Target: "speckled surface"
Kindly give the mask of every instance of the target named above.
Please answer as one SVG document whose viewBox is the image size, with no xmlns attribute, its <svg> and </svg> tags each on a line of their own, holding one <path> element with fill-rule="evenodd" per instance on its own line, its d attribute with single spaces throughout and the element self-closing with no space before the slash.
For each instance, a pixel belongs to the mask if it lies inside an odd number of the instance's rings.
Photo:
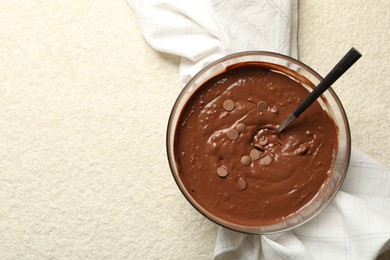
<svg viewBox="0 0 390 260">
<path fill-rule="evenodd" d="M 191 207 L 177 189 L 168 167 L 165 150 L 165 130 L 171 107 L 180 90 L 178 75 L 179 58 L 154 52 L 144 41 L 137 27 L 132 11 L 125 1 L 69 1 L 58 2 L 36 1 L 2 1 L 0 7 L 0 63 L 0 185 L 0 256 L 4 259 L 211 259 L 218 227 L 206 220 Z M 334 87 L 344 105 L 350 119 L 354 146 L 390 167 L 389 137 L 390 75 L 390 34 L 388 27 L 390 5 L 388 1 L 300 1 L 299 51 L 300 59 L 324 75 L 350 47 L 354 46 L 363 53 L 363 57 Z"/>
<path fill-rule="evenodd" d="M 343 104 L 349 119 L 353 145 L 384 164 L 390 167 L 390 140 L 389 135 L 390 117 L 390 31 L 386 29 L 390 19 L 390 2 L 385 0 L 379 1 L 344 1 L 342 2 L 333 0 L 324 2 L 318 1 L 301 1 L 300 8 L 299 37 L 299 45 L 300 59 L 324 76 L 345 52 L 353 45 L 364 55 L 333 87 Z"/>
</svg>

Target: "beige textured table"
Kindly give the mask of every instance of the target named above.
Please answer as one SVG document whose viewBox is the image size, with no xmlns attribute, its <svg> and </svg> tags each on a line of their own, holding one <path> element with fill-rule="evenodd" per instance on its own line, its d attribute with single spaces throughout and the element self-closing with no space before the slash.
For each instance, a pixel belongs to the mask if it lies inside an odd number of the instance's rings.
<svg viewBox="0 0 390 260">
<path fill-rule="evenodd" d="M 180 90 L 178 78 L 178 58 L 158 53 L 151 49 L 142 38 L 131 10 L 125 1 L 75 1 L 7 1 L 0 2 L 0 259 L 211 259 L 218 227 L 199 215 L 187 202 L 176 187 L 168 167 L 165 150 L 165 129 L 171 107 Z M 389 135 L 390 81 L 390 1 L 300 1 L 299 45 L 300 59 L 324 75 L 352 45 L 361 50 L 363 57 L 334 87 L 344 105 L 350 120 L 354 146 L 390 167 Z"/>
</svg>

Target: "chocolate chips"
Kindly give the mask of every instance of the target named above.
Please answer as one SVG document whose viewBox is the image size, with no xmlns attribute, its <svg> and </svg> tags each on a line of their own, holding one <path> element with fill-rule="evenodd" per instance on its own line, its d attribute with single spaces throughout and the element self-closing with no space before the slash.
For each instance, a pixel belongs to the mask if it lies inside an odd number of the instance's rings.
<svg viewBox="0 0 390 260">
<path fill-rule="evenodd" d="M 264 153 L 264 147 L 269 145 L 269 141 L 265 135 L 261 135 L 254 145 L 256 147 L 261 147 L 250 150 L 249 154 L 245 154 L 240 158 L 240 162 L 242 166 L 247 167 L 251 166 L 255 162 L 261 165 L 265 166 L 269 165 L 272 161 L 272 157 L 268 154 Z M 234 127 L 227 129 L 226 134 L 227 138 L 231 141 L 235 141 L 239 139 L 242 133 L 243 134 L 247 127 L 243 122 L 239 122 Z M 230 99 L 228 99 L 223 102 L 223 109 L 228 112 L 232 112 L 236 109 L 236 105 L 234 101 Z M 216 169 L 217 175 L 221 178 L 225 178 L 229 175 L 229 171 L 226 166 L 222 165 Z M 261 113 L 265 112 L 270 109 L 268 103 L 264 101 L 260 101 L 257 105 L 257 110 Z M 241 190 L 245 190 L 247 188 L 247 184 L 246 180 L 242 176 L 237 181 L 238 185 Z M 232 171 L 236 170 L 229 169 Z M 235 175 L 234 172 L 232 176 Z M 226 115 L 229 116 L 229 114 Z"/>
<path fill-rule="evenodd" d="M 246 129 L 246 125 L 243 123 L 238 123 L 235 128 L 236 128 L 236 129 L 238 132 L 239 133 L 245 132 L 243 131 Z"/>
<path fill-rule="evenodd" d="M 272 159 L 270 155 L 265 155 L 265 156 L 261 158 L 259 162 L 260 162 L 261 165 L 265 165 L 265 166 L 270 164 L 272 161 Z"/>
<path fill-rule="evenodd" d="M 227 137 L 232 141 L 234 141 L 238 139 L 240 133 L 241 134 L 245 130 L 246 126 L 246 125 L 242 123 L 238 123 L 235 128 L 229 129 L 227 132 Z"/>
<path fill-rule="evenodd" d="M 237 180 L 239 186 L 241 190 L 245 190 L 247 185 L 246 181 L 242 178 L 239 178 L 238 181 Z"/>
<path fill-rule="evenodd" d="M 228 171 L 226 166 L 222 166 L 218 168 L 217 169 L 217 173 L 219 177 L 223 178 L 227 176 L 228 175 Z"/>
<path fill-rule="evenodd" d="M 224 101 L 223 106 L 224 109 L 229 112 L 234 110 L 235 106 L 235 104 L 233 100 L 227 99 L 229 100 Z"/>
<path fill-rule="evenodd" d="M 268 141 L 267 137 L 263 136 L 260 136 L 259 141 L 258 140 L 259 145 L 264 146 L 268 143 Z"/>
<path fill-rule="evenodd" d="M 265 112 L 268 108 L 268 103 L 264 101 L 260 101 L 257 105 L 257 110 L 260 112 Z"/>
<path fill-rule="evenodd" d="M 233 141 L 237 140 L 239 136 L 239 132 L 235 129 L 229 129 L 227 132 L 227 137 L 232 141 Z"/>
<path fill-rule="evenodd" d="M 272 161 L 272 159 L 271 155 L 267 154 L 265 154 L 256 149 L 252 149 L 249 154 L 249 156 L 247 155 L 242 156 L 240 161 L 243 165 L 247 166 L 251 165 L 254 161 L 258 160 L 258 164 L 259 163 L 264 166 L 265 166 L 269 165 Z"/>
<path fill-rule="evenodd" d="M 240 133 L 241 133 L 245 130 L 246 126 L 246 125 L 242 123 L 238 123 L 235 128 L 229 129 L 226 134 L 227 134 L 227 137 L 232 141 L 234 141 L 238 139 Z M 230 112 L 234 110 L 235 108 L 235 104 L 233 100 L 229 99 L 228 99 L 223 102 L 223 107 L 226 111 Z"/>
<path fill-rule="evenodd" d="M 255 149 L 252 149 L 249 154 L 249 156 L 253 159 L 251 160 L 255 160 L 259 159 L 261 154 L 259 150 Z"/>
<path fill-rule="evenodd" d="M 252 158 L 250 156 L 246 155 L 245 155 L 241 157 L 241 163 L 246 166 L 248 166 L 252 164 Z"/>
</svg>

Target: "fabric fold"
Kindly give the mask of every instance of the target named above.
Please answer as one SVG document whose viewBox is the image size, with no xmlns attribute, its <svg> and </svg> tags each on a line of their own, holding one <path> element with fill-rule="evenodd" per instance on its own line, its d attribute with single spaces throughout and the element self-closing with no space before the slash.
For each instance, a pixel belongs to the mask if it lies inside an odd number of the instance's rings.
<svg viewBox="0 0 390 260">
<path fill-rule="evenodd" d="M 261 0 L 254 2 L 241 0 L 237 1 L 205 0 L 198 1 L 158 0 L 143 1 L 135 0 L 128 1 L 136 16 L 141 32 L 148 43 L 155 49 L 159 51 L 176 55 L 181 57 L 180 72 L 180 81 L 183 86 L 200 70 L 211 62 L 228 54 L 243 51 L 252 50 L 273 51 L 294 57 L 298 57 L 297 42 L 297 31 L 298 7 L 297 0 L 285 1 L 271 1 Z"/>
</svg>

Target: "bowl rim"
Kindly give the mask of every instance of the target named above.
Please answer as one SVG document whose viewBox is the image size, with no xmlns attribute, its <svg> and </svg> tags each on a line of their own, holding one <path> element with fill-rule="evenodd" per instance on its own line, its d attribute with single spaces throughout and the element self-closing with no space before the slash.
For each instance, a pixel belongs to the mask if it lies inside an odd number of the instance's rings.
<svg viewBox="0 0 390 260">
<path fill-rule="evenodd" d="M 202 215 L 219 226 L 237 232 L 254 235 L 267 235 L 280 233 L 293 230 L 307 223 L 319 215 L 334 199 L 339 192 L 345 180 L 349 168 L 351 153 L 351 133 L 348 119 L 343 105 L 339 98 L 331 86 L 328 90 L 335 100 L 340 109 L 343 120 L 345 124 L 346 137 L 346 158 L 345 173 L 341 176 L 336 192 L 332 193 L 326 202 L 322 204 L 318 211 L 303 221 L 295 225 L 280 230 L 265 232 L 251 232 L 239 230 L 227 226 L 208 216 L 191 201 L 188 197 L 188 193 L 184 186 L 181 185 L 175 175 L 172 163 L 175 163 L 175 158 L 171 158 L 169 146 L 169 135 L 171 126 L 175 129 L 176 126 L 172 126 L 173 113 L 181 97 L 194 79 L 219 63 L 232 59 L 236 57 L 247 56 L 261 55 L 280 58 L 289 61 L 302 67 L 315 76 L 318 80 L 322 81 L 323 77 L 309 66 L 299 60 L 283 54 L 269 51 L 252 50 L 250 51 L 244 51 L 232 53 L 215 60 L 208 64 L 191 77 L 191 78 L 180 91 L 171 109 L 166 130 L 166 150 L 169 167 L 174 180 L 177 186 L 183 195 L 192 207 L 193 208 Z M 233 224 L 238 226 L 254 228 L 262 226 L 248 226 L 237 224 Z M 223 221 L 230 222 L 225 220 Z"/>
</svg>

